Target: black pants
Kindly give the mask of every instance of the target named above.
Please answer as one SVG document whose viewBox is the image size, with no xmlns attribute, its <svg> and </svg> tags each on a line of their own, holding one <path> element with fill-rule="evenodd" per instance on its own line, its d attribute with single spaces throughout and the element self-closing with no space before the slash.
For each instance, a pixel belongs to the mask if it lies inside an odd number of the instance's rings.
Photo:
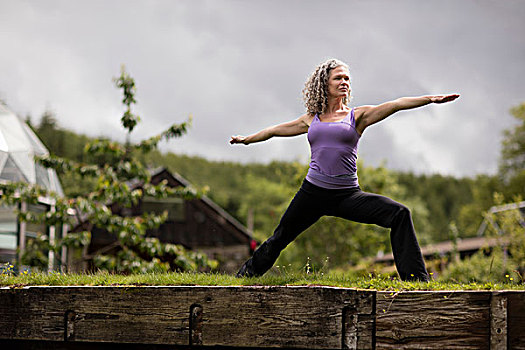
<svg viewBox="0 0 525 350">
<path fill-rule="evenodd" d="M 407 207 L 384 196 L 363 192 L 359 188 L 351 189 L 326 189 L 316 186 L 305 180 L 284 214 L 272 237 L 268 239 L 255 251 L 253 255 L 239 270 L 238 276 L 261 276 L 272 267 L 282 250 L 300 234 L 324 215 L 339 217 L 360 223 L 375 224 L 387 228 L 391 228 L 391 242 L 396 268 L 402 280 L 428 280 L 428 275 L 417 240 L 410 212 Z"/>
</svg>

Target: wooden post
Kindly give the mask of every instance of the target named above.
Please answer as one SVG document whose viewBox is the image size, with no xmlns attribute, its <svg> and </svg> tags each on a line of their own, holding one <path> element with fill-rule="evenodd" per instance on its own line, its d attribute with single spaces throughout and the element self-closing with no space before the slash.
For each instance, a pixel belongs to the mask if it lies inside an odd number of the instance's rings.
<svg viewBox="0 0 525 350">
<path fill-rule="evenodd" d="M 251 206 L 248 210 L 247 217 L 247 229 L 250 235 L 253 237 L 254 218 L 254 211 L 252 207 Z"/>
<path fill-rule="evenodd" d="M 507 298 L 505 293 L 494 292 L 491 297 L 490 314 L 491 319 L 490 330 L 490 350 L 507 350 Z"/>
<path fill-rule="evenodd" d="M 370 309 L 365 308 L 345 307 L 343 311 L 342 349 L 375 349 L 376 344 L 375 333 L 376 318 L 375 309 L 376 309 L 375 302 L 376 297 L 374 293 L 368 301 Z"/>
<path fill-rule="evenodd" d="M 22 257 L 25 251 L 26 241 L 26 222 L 22 221 L 18 221 L 18 229 L 19 227 L 18 234 L 18 267 L 20 268 L 22 264 Z M 20 205 L 20 210 L 22 213 L 27 211 L 27 203 L 25 202 L 21 202 Z"/>
<path fill-rule="evenodd" d="M 51 248 L 48 253 L 48 271 L 53 271 L 55 267 L 55 254 L 54 252 Z M 50 245 L 54 245 L 56 238 L 56 227 L 54 226 L 49 226 L 48 230 L 49 234 L 49 241 Z M 56 210 L 54 205 L 51 205 L 49 210 L 52 212 L 56 212 L 54 211 Z"/>
<path fill-rule="evenodd" d="M 67 246 L 63 245 L 61 249 L 61 254 L 60 267 L 62 272 L 69 272 L 69 250 Z M 65 238 L 67 234 L 68 226 L 66 223 L 62 223 L 61 226 L 61 238 Z"/>
</svg>

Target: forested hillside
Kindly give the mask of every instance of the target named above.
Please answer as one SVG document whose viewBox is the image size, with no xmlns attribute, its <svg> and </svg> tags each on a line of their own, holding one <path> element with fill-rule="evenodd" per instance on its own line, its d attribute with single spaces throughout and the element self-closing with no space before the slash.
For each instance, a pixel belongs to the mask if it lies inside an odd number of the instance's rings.
<svg viewBox="0 0 525 350">
<path fill-rule="evenodd" d="M 417 232 L 421 244 L 449 240 L 452 225 L 457 228 L 460 238 L 474 236 L 481 222 L 484 212 L 494 204 L 493 196 L 495 192 L 503 193 L 504 201 L 513 201 L 525 192 L 523 170 L 513 157 L 521 159 L 523 153 L 508 153 L 509 160 L 503 161 L 500 174 L 492 176 L 480 175 L 473 178 L 460 178 L 438 175 L 423 175 L 393 171 L 383 167 L 368 167 L 361 162 L 358 173 L 362 190 L 386 195 L 407 205 L 412 211 Z M 210 197 L 245 225 L 252 215 L 255 238 L 262 241 L 270 235 L 307 171 L 307 165 L 294 162 L 272 162 L 268 164 L 250 163 L 221 162 L 171 153 L 153 152 L 140 158 L 151 168 L 162 166 L 180 174 L 198 187 L 208 186 Z M 325 217 L 303 234 L 281 257 L 278 264 L 285 265 L 309 261 L 314 267 L 324 264 L 328 258 L 332 267 L 358 263 L 364 257 L 374 256 L 380 251 L 388 252 L 390 248 L 388 231 L 377 226 L 357 224 L 334 218 Z M 61 128 L 51 113 L 45 113 L 37 124 L 31 126 L 54 155 L 84 162 L 82 150 L 89 138 Z M 91 185 L 78 179 L 61 177 L 64 189 L 68 194 L 82 194 Z M 506 133 L 506 139 L 512 148 L 523 141 L 516 130 Z M 517 119 L 523 118 L 525 108 L 521 106 L 511 110 Z"/>
</svg>

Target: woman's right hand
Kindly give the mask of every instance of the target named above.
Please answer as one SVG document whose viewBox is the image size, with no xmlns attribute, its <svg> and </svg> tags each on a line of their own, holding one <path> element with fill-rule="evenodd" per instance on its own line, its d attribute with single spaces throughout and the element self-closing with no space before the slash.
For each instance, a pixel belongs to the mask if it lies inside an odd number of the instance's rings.
<svg viewBox="0 0 525 350">
<path fill-rule="evenodd" d="M 313 116 L 306 114 L 292 121 L 268 127 L 254 134 L 247 136 L 237 135 L 232 137 L 231 135 L 230 144 L 242 144 L 247 145 L 267 140 L 275 136 L 295 136 L 307 133 L 308 128 L 313 118 Z"/>
<path fill-rule="evenodd" d="M 231 136 L 230 143 L 231 144 L 239 144 L 239 143 L 247 145 L 246 144 L 246 137 L 241 135 L 237 135 L 235 136 Z"/>
</svg>

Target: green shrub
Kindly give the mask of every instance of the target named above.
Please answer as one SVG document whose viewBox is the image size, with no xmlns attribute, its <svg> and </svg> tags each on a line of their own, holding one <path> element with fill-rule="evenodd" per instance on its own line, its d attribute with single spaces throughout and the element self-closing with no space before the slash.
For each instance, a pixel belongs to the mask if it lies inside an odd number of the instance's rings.
<svg viewBox="0 0 525 350">
<path fill-rule="evenodd" d="M 508 263 L 508 260 L 501 249 L 495 249 L 492 253 L 488 255 L 482 250 L 463 260 L 451 263 L 443 272 L 439 280 L 448 281 L 453 281 L 459 283 L 468 283 L 472 282 L 485 283 L 489 283 L 509 282 L 521 280 L 521 278 L 513 269 L 513 265 Z"/>
</svg>

